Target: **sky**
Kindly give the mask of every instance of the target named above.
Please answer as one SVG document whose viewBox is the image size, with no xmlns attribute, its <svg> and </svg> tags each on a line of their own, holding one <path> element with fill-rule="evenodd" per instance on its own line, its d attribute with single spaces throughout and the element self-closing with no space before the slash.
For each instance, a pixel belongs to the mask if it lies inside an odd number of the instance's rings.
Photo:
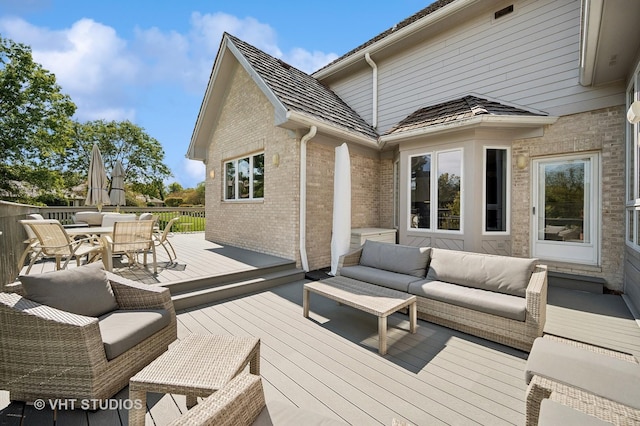
<svg viewBox="0 0 640 426">
<path fill-rule="evenodd" d="M 0 36 L 31 46 L 33 59 L 55 75 L 63 93 L 68 94 L 78 107 L 74 118 L 81 122 L 92 120 L 128 120 L 143 128 L 146 133 L 160 142 L 165 152 L 165 162 L 174 173 L 167 183 L 177 182 L 185 188 L 192 188 L 205 179 L 204 164 L 185 157 L 222 36 L 225 31 L 306 72 L 311 73 L 427 6 L 432 0 L 326 0 L 314 2 L 247 0 L 226 1 L 208 0 L 119 0 L 102 1 L 83 0 L 0 0 Z"/>
</svg>

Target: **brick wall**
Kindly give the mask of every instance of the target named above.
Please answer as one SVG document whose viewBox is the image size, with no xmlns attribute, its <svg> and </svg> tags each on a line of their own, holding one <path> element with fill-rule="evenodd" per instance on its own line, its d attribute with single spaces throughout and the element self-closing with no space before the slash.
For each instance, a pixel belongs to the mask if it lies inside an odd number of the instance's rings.
<svg viewBox="0 0 640 426">
<path fill-rule="evenodd" d="M 333 146 L 311 142 L 307 146 L 307 250 L 310 270 L 331 266 L 331 244 L 333 213 L 333 194 L 335 151 Z M 380 160 L 354 152 L 357 150 L 350 149 L 352 202 L 351 207 L 352 228 L 371 227 L 380 227 Z"/>
<path fill-rule="evenodd" d="M 299 169 L 299 144 L 294 133 L 274 126 L 274 111 L 272 105 L 242 68 L 238 66 L 225 98 L 220 101 L 224 106 L 210 144 L 207 163 L 206 204 L 207 226 L 205 233 L 206 239 L 213 241 L 280 256 L 299 261 L 298 245 Z M 257 152 L 262 150 L 265 154 L 265 193 L 263 201 L 223 202 L 224 161 Z M 273 155 L 279 156 L 279 165 L 274 165 Z M 211 179 L 212 170 L 216 176 Z"/>
<path fill-rule="evenodd" d="M 625 161 L 625 111 L 623 105 L 584 113 L 561 117 L 557 122 L 545 129 L 544 137 L 513 141 L 513 185 L 512 200 L 513 256 L 530 257 L 531 179 L 531 160 L 551 155 L 585 152 L 599 152 L 602 173 L 601 184 L 601 204 L 602 208 L 601 231 L 602 238 L 601 251 L 601 266 L 597 267 L 575 265 L 549 262 L 549 270 L 602 277 L 606 279 L 607 287 L 614 290 L 622 290 L 624 249 Z M 521 170 L 516 167 L 516 158 L 523 154 L 527 159 L 528 166 Z"/>
</svg>

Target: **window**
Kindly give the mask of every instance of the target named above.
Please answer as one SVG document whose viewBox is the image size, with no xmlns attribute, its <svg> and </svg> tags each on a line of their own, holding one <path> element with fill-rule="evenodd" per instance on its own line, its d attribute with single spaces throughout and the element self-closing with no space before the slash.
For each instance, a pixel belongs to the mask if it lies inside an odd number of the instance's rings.
<svg viewBox="0 0 640 426">
<path fill-rule="evenodd" d="M 410 157 L 410 208 L 409 227 L 415 229 L 461 231 L 461 224 L 462 200 L 461 195 L 462 173 L 462 150 L 450 150 L 423 154 Z M 432 169 L 436 172 L 432 180 Z"/>
<path fill-rule="evenodd" d="M 632 125 L 627 121 L 626 129 L 627 149 L 627 180 L 626 191 L 627 195 L 626 200 L 626 228 L 627 244 L 640 252 L 640 133 L 640 128 L 638 124 Z M 636 69 L 628 87 L 626 99 L 626 107 L 629 108 L 633 102 L 640 99 L 640 65 Z"/>
<path fill-rule="evenodd" d="M 506 148 L 485 148 L 484 165 L 484 176 L 485 180 L 484 185 L 484 232 L 508 232 L 509 204 L 508 196 L 509 180 L 509 167 L 508 163 L 509 155 L 509 150 Z"/>
<path fill-rule="evenodd" d="M 264 153 L 260 153 L 252 156 L 240 158 L 225 162 L 225 200 L 252 200 L 264 198 Z"/>
</svg>

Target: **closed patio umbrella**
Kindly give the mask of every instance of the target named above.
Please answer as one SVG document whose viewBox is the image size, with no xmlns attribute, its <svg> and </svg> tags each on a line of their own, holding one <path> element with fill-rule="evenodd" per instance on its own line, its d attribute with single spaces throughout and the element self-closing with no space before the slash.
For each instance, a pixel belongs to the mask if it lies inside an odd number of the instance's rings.
<svg viewBox="0 0 640 426">
<path fill-rule="evenodd" d="M 103 205 L 109 205 L 111 204 L 107 188 L 108 182 L 102 158 L 98 146 L 94 143 L 92 151 L 88 174 L 88 185 L 87 196 L 85 202 L 86 205 L 94 205 L 98 207 L 98 210 L 101 210 Z"/>
<path fill-rule="evenodd" d="M 333 205 L 333 228 L 331 244 L 331 274 L 335 275 L 337 272 L 339 257 L 349 251 L 351 232 L 351 185 L 350 162 L 349 150 L 347 144 L 345 142 L 340 146 L 335 148 L 334 200 Z"/>
<path fill-rule="evenodd" d="M 115 165 L 112 171 L 111 176 L 111 190 L 109 195 L 110 199 L 112 205 L 116 205 L 118 207 L 115 209 L 119 210 L 119 206 L 127 204 L 126 203 L 124 185 L 124 170 L 119 159 Z"/>
</svg>

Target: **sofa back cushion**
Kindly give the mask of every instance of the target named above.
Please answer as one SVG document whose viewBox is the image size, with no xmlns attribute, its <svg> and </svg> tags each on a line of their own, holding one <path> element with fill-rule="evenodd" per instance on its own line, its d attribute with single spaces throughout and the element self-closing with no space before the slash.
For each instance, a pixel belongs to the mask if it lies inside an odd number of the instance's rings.
<svg viewBox="0 0 640 426">
<path fill-rule="evenodd" d="M 98 317 L 119 308 L 101 261 L 99 262 L 67 270 L 63 270 L 34 275 L 19 276 L 25 293 L 25 297 L 35 302 L 68 312 L 85 316 Z"/>
<path fill-rule="evenodd" d="M 530 259 L 465 252 L 434 248 L 431 252 L 430 266 L 427 275 L 427 279 L 442 281 L 522 297 L 526 297 L 526 290 L 536 263 L 536 259 Z"/>
<path fill-rule="evenodd" d="M 430 253 L 430 249 L 426 247 L 418 247 L 398 245 L 394 244 L 375 241 L 366 240 L 364 244 L 360 260 L 360 265 L 410 275 L 417 277 L 424 277 L 429 260 Z"/>
</svg>

